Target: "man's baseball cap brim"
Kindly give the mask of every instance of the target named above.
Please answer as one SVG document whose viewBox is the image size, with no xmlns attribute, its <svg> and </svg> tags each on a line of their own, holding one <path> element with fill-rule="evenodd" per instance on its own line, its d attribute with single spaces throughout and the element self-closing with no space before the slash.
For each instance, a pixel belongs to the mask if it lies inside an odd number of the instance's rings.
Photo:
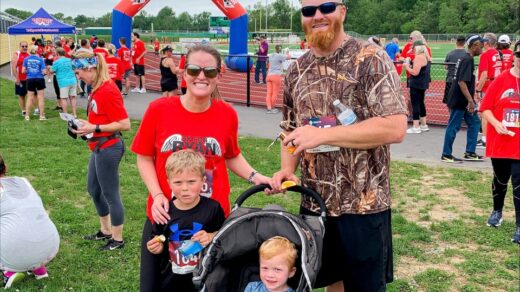
<svg viewBox="0 0 520 292">
<path fill-rule="evenodd" d="M 466 43 L 467 47 L 471 47 L 476 41 L 480 41 L 482 43 L 487 42 L 488 40 L 483 38 L 479 35 L 468 35 L 466 39 Z"/>
</svg>

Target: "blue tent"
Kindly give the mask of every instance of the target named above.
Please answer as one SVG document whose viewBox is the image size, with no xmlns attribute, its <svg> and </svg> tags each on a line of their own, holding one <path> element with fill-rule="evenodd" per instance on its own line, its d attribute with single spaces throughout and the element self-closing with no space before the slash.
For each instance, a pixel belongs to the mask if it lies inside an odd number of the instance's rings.
<svg viewBox="0 0 520 292">
<path fill-rule="evenodd" d="M 42 8 L 40 8 L 36 13 L 27 19 L 19 23 L 8 28 L 8 35 L 33 34 L 76 34 L 76 28 L 70 25 L 62 23 L 57 20 Z"/>
</svg>

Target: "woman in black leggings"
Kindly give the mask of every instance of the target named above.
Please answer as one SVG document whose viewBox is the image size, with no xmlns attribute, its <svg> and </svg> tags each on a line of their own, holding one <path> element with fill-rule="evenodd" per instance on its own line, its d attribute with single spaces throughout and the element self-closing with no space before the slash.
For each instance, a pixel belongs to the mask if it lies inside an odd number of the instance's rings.
<svg viewBox="0 0 520 292">
<path fill-rule="evenodd" d="M 408 129 L 407 133 L 412 134 L 416 134 L 430 130 L 426 123 L 425 92 L 429 87 L 429 84 L 431 80 L 430 76 L 431 58 L 426 47 L 426 46 L 422 40 L 416 40 L 413 44 L 413 49 L 415 53 L 413 64 L 410 64 L 405 62 L 404 67 L 409 74 L 411 75 L 409 81 L 411 104 L 412 102 L 413 122 L 413 127 Z"/>
</svg>

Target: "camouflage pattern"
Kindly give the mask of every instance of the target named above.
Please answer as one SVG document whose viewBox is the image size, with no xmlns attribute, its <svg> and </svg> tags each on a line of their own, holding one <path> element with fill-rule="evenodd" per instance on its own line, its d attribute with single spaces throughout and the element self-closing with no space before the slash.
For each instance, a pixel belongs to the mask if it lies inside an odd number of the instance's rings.
<svg viewBox="0 0 520 292">
<path fill-rule="evenodd" d="M 316 57 L 309 51 L 290 66 L 285 78 L 283 119 L 280 125 L 284 130 L 289 131 L 304 125 L 305 119 L 335 115 L 333 101 L 337 99 L 354 110 L 358 118 L 358 122 L 374 117 L 381 117 L 399 114 L 408 114 L 401 88 L 399 77 L 392 62 L 383 49 L 365 42 L 348 37 L 333 54 L 323 58 Z M 303 185 L 315 189 L 323 197 L 328 209 L 328 216 L 338 216 L 344 214 L 368 214 L 381 212 L 390 208 L 389 164 L 390 160 L 389 144 L 372 149 L 366 150 L 342 148 L 338 151 L 321 153 L 304 153 L 300 163 Z M 307 198 L 302 201 L 302 206 L 312 211 L 318 211 L 319 207 Z"/>
</svg>

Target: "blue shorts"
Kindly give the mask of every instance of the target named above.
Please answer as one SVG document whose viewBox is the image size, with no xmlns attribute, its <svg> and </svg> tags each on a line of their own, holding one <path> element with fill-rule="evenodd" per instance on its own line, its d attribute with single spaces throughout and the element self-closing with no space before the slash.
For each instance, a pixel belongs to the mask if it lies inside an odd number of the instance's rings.
<svg viewBox="0 0 520 292">
<path fill-rule="evenodd" d="M 345 214 L 338 217 L 327 217 L 325 224 L 325 234 L 322 252 L 322 263 L 314 288 L 324 287 L 342 280 L 346 291 L 384 291 L 387 283 L 393 282 L 393 264 L 391 222 L 391 209 L 378 213 L 365 215 Z M 301 208 L 299 213 L 308 215 L 315 214 L 306 209 Z"/>
</svg>

